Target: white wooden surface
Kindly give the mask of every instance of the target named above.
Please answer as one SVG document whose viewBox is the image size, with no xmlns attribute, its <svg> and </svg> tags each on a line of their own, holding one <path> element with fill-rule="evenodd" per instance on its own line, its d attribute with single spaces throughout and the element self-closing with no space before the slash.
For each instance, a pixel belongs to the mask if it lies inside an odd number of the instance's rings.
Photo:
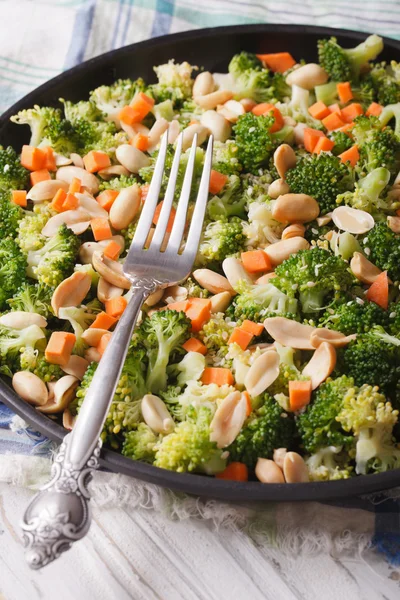
<svg viewBox="0 0 400 600">
<path fill-rule="evenodd" d="M 325 555 L 312 557 L 294 556 L 289 560 L 277 552 L 274 558 L 268 557 L 262 546 L 257 546 L 244 534 L 227 530 L 213 531 L 207 523 L 198 521 L 175 522 L 152 510 L 141 509 L 130 514 L 121 509 L 96 510 L 90 534 L 55 563 L 38 572 L 32 571 L 25 565 L 19 535 L 18 520 L 32 492 L 4 484 L 0 484 L 0 600 L 124 600 L 132 598 L 136 600 L 244 600 L 397 600 L 400 596 L 400 570 L 388 568 L 384 561 L 374 554 L 368 555 L 366 563 L 350 557 L 339 561 Z"/>
</svg>

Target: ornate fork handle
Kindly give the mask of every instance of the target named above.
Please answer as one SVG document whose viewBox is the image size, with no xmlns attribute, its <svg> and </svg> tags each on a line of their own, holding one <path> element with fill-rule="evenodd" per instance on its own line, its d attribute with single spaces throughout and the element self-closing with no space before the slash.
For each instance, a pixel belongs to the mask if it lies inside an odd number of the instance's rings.
<svg viewBox="0 0 400 600">
<path fill-rule="evenodd" d="M 134 280 L 133 285 L 134 293 L 123 314 L 99 365 L 95 373 L 72 432 L 65 437 L 52 466 L 52 478 L 32 500 L 25 513 L 22 524 L 23 536 L 27 562 L 34 569 L 38 569 L 53 561 L 63 552 L 69 549 L 73 543 L 84 537 L 89 529 L 91 520 L 90 499 L 87 487 L 94 469 L 98 469 L 101 444 L 100 437 L 122 369 L 137 318 L 143 302 L 162 282 L 149 278 L 145 280 Z"/>
</svg>

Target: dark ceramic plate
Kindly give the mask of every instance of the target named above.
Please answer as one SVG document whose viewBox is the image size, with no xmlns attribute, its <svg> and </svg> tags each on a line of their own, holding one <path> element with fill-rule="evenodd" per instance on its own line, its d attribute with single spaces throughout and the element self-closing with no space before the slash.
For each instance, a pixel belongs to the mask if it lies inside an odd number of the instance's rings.
<svg viewBox="0 0 400 600">
<path fill-rule="evenodd" d="M 145 41 L 110 52 L 88 61 L 54 78 L 23 98 L 0 118 L 0 144 L 13 146 L 18 150 L 29 138 L 28 128 L 19 127 L 9 122 L 9 117 L 20 110 L 37 104 L 56 105 L 59 97 L 75 101 L 85 98 L 91 90 L 102 84 L 108 84 L 119 78 L 143 76 L 147 81 L 154 81 L 153 66 L 164 63 L 172 57 L 179 62 L 185 60 L 215 72 L 226 72 L 231 56 L 242 50 L 260 53 L 289 51 L 298 59 L 303 58 L 308 61 L 315 61 L 317 42 L 321 37 L 336 35 L 340 44 L 350 47 L 357 44 L 367 36 L 363 33 L 314 27 L 313 26 L 273 25 L 235 26 L 186 32 Z M 278 501 L 327 500 L 380 491 L 400 484 L 400 469 L 377 475 L 362 476 L 340 481 L 284 485 L 265 485 L 255 482 L 242 483 L 219 480 L 199 475 L 175 473 L 128 459 L 105 448 L 102 453 L 102 463 L 104 467 L 159 485 L 193 494 L 218 498 L 230 501 Z M 0 381 L 0 393 L 5 403 L 40 431 L 53 440 L 61 441 L 66 432 L 62 427 L 27 404 L 15 394 L 6 381 Z M 400 60 L 400 42 L 386 39 L 382 60 Z"/>
</svg>

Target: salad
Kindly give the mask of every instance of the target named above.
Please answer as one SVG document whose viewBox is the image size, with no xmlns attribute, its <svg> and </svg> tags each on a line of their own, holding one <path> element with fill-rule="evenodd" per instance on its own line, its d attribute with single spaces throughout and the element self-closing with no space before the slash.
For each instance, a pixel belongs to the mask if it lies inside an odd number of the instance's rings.
<svg viewBox="0 0 400 600">
<path fill-rule="evenodd" d="M 61 99 L 62 108 L 35 106 L 12 117 L 14 123 L 31 127 L 31 141 L 18 152 L 11 148 L 0 148 L 0 370 L 26 402 L 71 429 L 112 332 L 132 295 L 121 269 L 151 182 L 161 136 L 168 130 L 169 141 L 163 194 L 167 184 L 177 137 L 183 131 L 183 149 L 176 193 L 178 199 L 192 140 L 198 134 L 194 181 L 199 182 L 208 135 L 213 134 L 215 141 L 208 207 L 196 263 L 188 280 L 150 295 L 134 333 L 102 435 L 103 443 L 130 458 L 179 472 L 194 472 L 231 480 L 276 483 L 342 479 L 400 468 L 400 64 L 378 61 L 384 42 L 373 34 L 355 48 L 343 49 L 333 37 L 318 42 L 318 63 L 299 62 L 287 52 L 256 55 L 244 51 L 232 57 L 227 73 L 211 73 L 189 64 L 170 61 L 155 68 L 157 83 L 126 79 L 95 89 L 88 99 L 76 103 Z M 162 204 L 162 195 L 153 220 L 156 224 Z"/>
</svg>

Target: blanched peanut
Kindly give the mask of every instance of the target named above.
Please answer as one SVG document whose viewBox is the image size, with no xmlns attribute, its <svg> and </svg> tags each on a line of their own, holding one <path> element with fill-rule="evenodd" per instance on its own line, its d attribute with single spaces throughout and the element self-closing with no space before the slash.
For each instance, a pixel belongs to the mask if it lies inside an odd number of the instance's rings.
<svg viewBox="0 0 400 600">
<path fill-rule="evenodd" d="M 317 221 L 318 226 L 322 227 L 323 226 L 329 223 L 332 219 L 332 215 L 331 213 L 327 213 L 326 215 L 321 216 L 316 219 Z"/>
<path fill-rule="evenodd" d="M 222 264 L 222 268 L 229 283 L 234 290 L 237 284 L 241 281 L 244 281 L 252 284 L 253 280 L 244 268 L 240 260 L 233 257 L 225 258 Z"/>
<path fill-rule="evenodd" d="M 270 350 L 257 357 L 248 371 L 244 382 L 246 389 L 253 398 L 261 394 L 276 380 L 279 375 L 279 356 L 275 350 Z"/>
<path fill-rule="evenodd" d="M 52 394 L 48 399 L 46 403 L 37 407 L 39 411 L 48 414 L 54 414 L 62 411 L 66 409 L 75 396 L 75 391 L 79 384 L 79 380 L 77 378 L 70 375 L 66 375 L 53 384 Z"/>
<path fill-rule="evenodd" d="M 34 202 L 41 202 L 47 200 L 51 200 L 60 188 L 65 191 L 68 191 L 69 184 L 65 181 L 55 179 L 53 180 L 49 180 L 41 181 L 33 186 L 29 191 L 26 197 Z"/>
<path fill-rule="evenodd" d="M 215 141 L 225 142 L 229 138 L 231 134 L 231 126 L 225 117 L 218 113 L 214 110 L 208 110 L 202 114 L 200 119 L 200 123 L 209 130 L 214 137 Z"/>
<path fill-rule="evenodd" d="M 327 379 L 334 369 L 336 365 L 336 351 L 332 344 L 324 341 L 318 346 L 309 362 L 303 370 L 302 374 L 310 378 L 312 389 L 314 390 L 319 387 L 320 384 Z"/>
<path fill-rule="evenodd" d="M 97 177 L 93 174 L 80 167 L 74 166 L 67 166 L 59 168 L 56 174 L 56 179 L 64 181 L 70 184 L 73 178 L 77 178 L 81 180 L 81 185 L 88 189 L 89 192 L 94 195 L 98 193 L 99 189 L 99 183 Z"/>
<path fill-rule="evenodd" d="M 235 293 L 227 278 L 220 275 L 209 269 L 198 269 L 193 272 L 193 276 L 200 285 L 207 290 L 213 294 L 217 294 L 221 292 L 228 292 L 234 296 Z"/>
<path fill-rule="evenodd" d="M 221 292 L 210 297 L 211 305 L 211 312 L 214 313 L 225 312 L 229 305 L 232 299 L 232 295 L 228 292 Z"/>
<path fill-rule="evenodd" d="M 97 296 L 100 301 L 104 303 L 109 300 L 113 298 L 122 296 L 124 290 L 117 286 L 111 284 L 102 277 L 100 276 L 98 283 L 97 290 Z"/>
<path fill-rule="evenodd" d="M 305 232 L 306 228 L 301 224 L 291 224 L 283 230 L 282 235 L 282 240 L 291 239 L 289 238 L 298 237 L 304 237 Z"/>
<path fill-rule="evenodd" d="M 362 282 L 367 284 L 371 284 L 375 281 L 382 271 L 366 258 L 363 254 L 359 252 L 355 252 L 350 262 L 350 268 L 353 273 L 358 280 Z"/>
<path fill-rule="evenodd" d="M 361 210 L 352 208 L 348 206 L 341 206 L 334 209 L 332 213 L 331 218 L 334 223 L 339 229 L 356 235 L 365 233 L 374 227 L 375 223 L 374 218 L 368 212 Z"/>
<path fill-rule="evenodd" d="M 283 465 L 284 459 L 287 453 L 287 449 L 285 448 L 279 448 L 274 450 L 273 455 L 273 459 L 276 464 L 282 469 L 283 469 Z"/>
<path fill-rule="evenodd" d="M 179 122 L 180 121 L 174 120 L 170 122 L 168 132 L 168 141 L 170 144 L 174 144 L 179 135 L 180 131 L 180 127 Z"/>
<path fill-rule="evenodd" d="M 236 123 L 239 117 L 246 112 L 244 106 L 239 102 L 235 100 L 230 100 L 217 108 L 217 112 L 227 119 L 230 123 Z"/>
<path fill-rule="evenodd" d="M 273 460 L 262 458 L 258 458 L 255 469 L 255 474 L 259 481 L 266 484 L 281 484 L 286 483 L 281 469 Z"/>
<path fill-rule="evenodd" d="M 387 224 L 388 226 L 393 232 L 397 234 L 400 233 L 400 217 L 396 217 L 390 216 L 388 217 L 387 218 Z"/>
<path fill-rule="evenodd" d="M 245 112 L 249 112 L 255 107 L 257 103 L 253 100 L 249 98 L 244 98 L 240 100 L 240 102 L 243 106 L 245 110 Z"/>
<path fill-rule="evenodd" d="M 337 331 L 323 328 L 316 328 L 311 335 L 310 340 L 311 344 L 317 349 L 323 342 L 329 342 L 334 348 L 343 347 L 347 345 L 357 337 L 356 334 L 346 336 L 342 333 Z"/>
<path fill-rule="evenodd" d="M 77 210 L 71 210 L 60 213 L 50 218 L 42 229 L 42 234 L 47 237 L 52 237 L 57 234 L 61 225 L 65 224 L 70 229 L 77 235 L 80 235 L 86 231 L 90 225 L 91 217 L 86 211 L 81 209 Z"/>
<path fill-rule="evenodd" d="M 315 328 L 297 322 L 283 317 L 269 317 L 264 322 L 264 326 L 266 330 L 273 339 L 279 343 L 285 346 L 291 347 L 295 349 L 312 350 L 314 349 L 310 341 L 310 337 Z"/>
<path fill-rule="evenodd" d="M 134 219 L 140 207 L 141 198 L 139 185 L 135 184 L 131 186 L 123 189 L 119 193 L 111 207 L 109 215 L 110 222 L 113 228 L 119 231 L 126 228 Z"/>
<path fill-rule="evenodd" d="M 285 479 L 286 483 L 299 483 L 308 482 L 309 478 L 308 469 L 302 457 L 298 453 L 294 452 L 287 452 L 284 459 L 283 466 L 283 472 Z"/>
<path fill-rule="evenodd" d="M 258 285 L 264 285 L 269 283 L 269 281 L 275 277 L 276 277 L 276 274 L 273 272 L 269 272 L 271 273 L 267 273 L 258 278 L 255 282 Z"/>
<path fill-rule="evenodd" d="M 207 139 L 208 133 L 208 129 L 200 124 L 193 124 L 186 127 L 183 131 L 182 148 L 184 152 L 191 147 L 194 137 L 197 133 L 197 146 L 200 146 Z"/>
<path fill-rule="evenodd" d="M 159 397 L 152 394 L 146 394 L 141 401 L 141 411 L 145 422 L 155 433 L 167 434 L 174 430 L 174 422 L 164 402 Z"/>
<path fill-rule="evenodd" d="M 60 367 L 66 374 L 71 375 L 75 377 L 80 380 L 82 380 L 88 366 L 89 366 L 89 362 L 84 358 L 80 356 L 76 355 L 71 355 L 67 364 Z"/>
<path fill-rule="evenodd" d="M 217 443 L 218 448 L 223 448 L 228 446 L 235 440 L 241 429 L 246 419 L 247 411 L 247 401 L 245 395 L 236 391 L 229 394 L 221 403 L 215 413 L 210 425 L 210 441 Z"/>
<path fill-rule="evenodd" d="M 109 333 L 108 330 L 94 327 L 90 327 L 84 331 L 81 336 L 83 341 L 89 346 L 97 347 L 101 339 L 105 334 Z"/>
<path fill-rule="evenodd" d="M 150 307 L 154 306 L 159 303 L 162 298 L 164 294 L 164 289 L 160 288 L 151 294 L 149 296 L 144 303 L 145 305 Z"/>
<path fill-rule="evenodd" d="M 96 251 L 93 255 L 93 266 L 96 271 L 110 284 L 117 287 L 130 290 L 131 286 L 131 282 L 123 275 L 122 264 L 119 263 L 108 258 L 101 252 Z"/>
<path fill-rule="evenodd" d="M 163 290 L 163 301 L 167 304 L 175 302 L 178 302 L 186 300 L 188 296 L 188 292 L 186 288 L 182 286 L 177 285 L 173 285 Z"/>
<path fill-rule="evenodd" d="M 71 153 L 70 156 L 71 159 L 73 164 L 77 167 L 84 169 L 84 164 L 83 159 L 79 154 L 75 153 Z"/>
<path fill-rule="evenodd" d="M 165 118 L 160 118 L 155 121 L 148 135 L 149 145 L 149 151 L 153 151 L 159 142 L 162 136 L 169 127 L 169 123 Z"/>
<path fill-rule="evenodd" d="M 91 279 L 90 275 L 81 271 L 78 271 L 60 283 L 54 291 L 52 296 L 51 303 L 55 315 L 58 316 L 59 309 L 63 307 L 79 306 L 81 304 L 91 288 Z"/>
<path fill-rule="evenodd" d="M 198 96 L 204 96 L 209 94 L 213 92 L 215 88 L 215 84 L 214 79 L 211 73 L 207 71 L 205 71 L 196 76 L 193 86 L 192 94 L 193 92 L 193 97 Z"/>
<path fill-rule="evenodd" d="M 233 92 L 226 90 L 220 90 L 204 95 L 194 96 L 195 103 L 205 110 L 215 109 L 218 105 L 223 104 L 229 100 L 233 98 Z"/>
<path fill-rule="evenodd" d="M 79 200 L 79 210 L 82 210 L 89 214 L 92 219 L 97 217 L 104 218 L 108 218 L 108 214 L 106 210 L 99 205 L 99 204 L 93 197 L 83 193 L 75 193 L 76 198 Z"/>
<path fill-rule="evenodd" d="M 119 162 L 127 169 L 132 173 L 138 173 L 140 169 L 149 165 L 150 163 L 150 158 L 145 154 L 133 146 L 129 144 L 123 144 L 118 146 L 116 150 L 116 157 Z"/>
<path fill-rule="evenodd" d="M 305 194 L 295 194 L 289 193 L 279 197 L 274 204 L 272 210 L 272 215 L 275 220 L 284 223 L 306 223 L 316 219 L 320 211 L 318 203 L 314 198 Z"/>
<path fill-rule="evenodd" d="M 94 347 L 89 347 L 85 352 L 84 356 L 85 358 L 89 363 L 94 362 L 100 362 L 101 356 L 98 350 Z"/>
<path fill-rule="evenodd" d="M 274 153 L 274 163 L 275 167 L 279 175 L 283 180 L 287 171 L 295 167 L 297 159 L 295 153 L 293 149 L 290 145 L 284 143 L 277 147 Z"/>
<path fill-rule="evenodd" d="M 295 237 L 277 242 L 265 248 L 265 251 L 274 266 L 278 265 L 291 256 L 301 250 L 308 249 L 310 245 L 307 240 L 302 237 Z"/>
<path fill-rule="evenodd" d="M 279 196 L 284 195 L 289 193 L 290 191 L 289 185 L 282 179 L 277 179 L 270 184 L 268 188 L 268 195 L 273 199 L 277 199 Z"/>
<path fill-rule="evenodd" d="M 327 73 L 320 65 L 313 63 L 309 63 L 292 71 L 286 78 L 286 83 L 291 86 L 296 85 L 304 89 L 311 90 L 317 85 L 321 85 L 327 82 L 329 77 Z"/>
<path fill-rule="evenodd" d="M 96 251 L 101 251 L 101 245 L 97 242 L 85 242 L 80 246 L 79 253 L 79 259 L 82 264 L 91 264 L 92 262 L 93 253 Z"/>
<path fill-rule="evenodd" d="M 35 325 L 41 328 L 45 328 L 47 325 L 47 320 L 42 316 L 36 313 L 27 312 L 23 311 L 11 311 L 13 312 L 6 313 L 0 316 L 0 325 L 11 328 L 19 330 L 23 329 L 32 325 Z"/>
<path fill-rule="evenodd" d="M 122 165 L 113 165 L 111 166 L 106 168 L 99 171 L 98 174 L 101 178 L 105 180 L 109 180 L 114 177 L 123 175 L 126 176 L 130 175 L 130 172 Z"/>
<path fill-rule="evenodd" d="M 15 391 L 22 399 L 35 406 L 41 406 L 47 403 L 48 397 L 48 391 L 46 385 L 39 377 L 32 373 L 27 371 L 19 371 L 13 375 L 12 381 L 12 385 Z"/>
<path fill-rule="evenodd" d="M 297 146 L 298 145 L 304 145 L 304 131 L 307 127 L 307 124 L 299 122 L 294 128 L 294 140 Z"/>
<path fill-rule="evenodd" d="M 63 419 L 62 421 L 63 427 L 69 431 L 71 431 L 73 428 L 76 420 L 76 416 L 72 416 L 72 415 L 69 409 L 68 408 L 64 410 L 63 415 Z"/>
</svg>

